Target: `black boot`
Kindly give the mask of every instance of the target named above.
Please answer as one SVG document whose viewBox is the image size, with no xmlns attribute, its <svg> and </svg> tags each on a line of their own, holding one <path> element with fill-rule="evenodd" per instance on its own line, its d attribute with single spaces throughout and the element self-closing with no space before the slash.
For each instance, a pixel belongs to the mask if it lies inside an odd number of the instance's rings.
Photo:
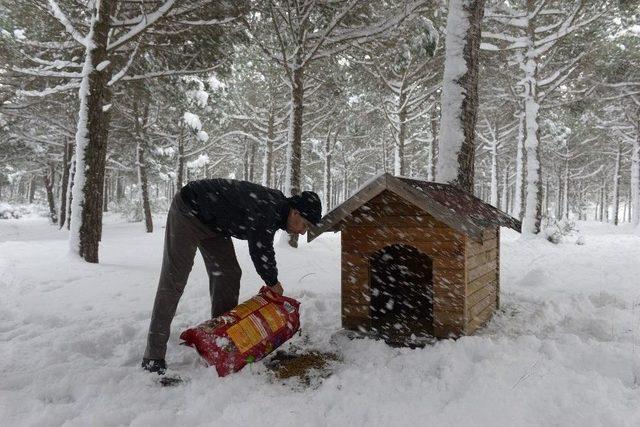
<svg viewBox="0 0 640 427">
<path fill-rule="evenodd" d="M 158 375 L 163 375 L 166 371 L 166 363 L 164 359 L 153 359 L 143 358 L 141 366 L 144 369 L 152 373 L 158 373 Z"/>
</svg>

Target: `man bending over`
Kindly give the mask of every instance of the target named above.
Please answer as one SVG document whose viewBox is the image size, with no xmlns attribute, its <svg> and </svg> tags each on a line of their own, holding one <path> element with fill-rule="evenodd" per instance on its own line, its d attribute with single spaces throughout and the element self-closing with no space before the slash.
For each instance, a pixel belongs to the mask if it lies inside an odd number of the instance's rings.
<svg viewBox="0 0 640 427">
<path fill-rule="evenodd" d="M 279 229 L 292 233 L 304 235 L 310 226 L 319 222 L 321 215 L 321 203 L 317 193 L 305 191 L 288 199 L 279 191 L 248 182 L 228 179 L 207 179 L 188 183 L 174 198 L 169 209 L 166 225 L 162 267 L 151 319 L 146 350 L 143 358 L 142 367 L 151 372 L 164 373 L 166 369 L 165 356 L 171 323 L 191 270 L 197 248 L 201 251 L 209 278 L 212 319 L 235 307 L 238 303 L 241 272 L 235 253 L 231 237 L 248 241 L 249 252 L 256 270 L 266 285 L 281 295 L 284 289 L 279 281 L 273 245 L 275 231 Z"/>
</svg>

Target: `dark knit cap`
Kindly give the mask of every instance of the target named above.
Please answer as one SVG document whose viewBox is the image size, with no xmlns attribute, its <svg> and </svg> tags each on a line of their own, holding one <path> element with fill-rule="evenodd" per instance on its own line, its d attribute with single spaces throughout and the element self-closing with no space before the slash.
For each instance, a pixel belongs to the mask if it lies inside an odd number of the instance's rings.
<svg viewBox="0 0 640 427">
<path fill-rule="evenodd" d="M 316 226 L 320 222 L 322 209 L 319 196 L 314 192 L 308 191 L 304 191 L 298 195 L 293 195 L 290 199 L 291 206 L 295 209 L 299 211 L 301 216 Z"/>
</svg>

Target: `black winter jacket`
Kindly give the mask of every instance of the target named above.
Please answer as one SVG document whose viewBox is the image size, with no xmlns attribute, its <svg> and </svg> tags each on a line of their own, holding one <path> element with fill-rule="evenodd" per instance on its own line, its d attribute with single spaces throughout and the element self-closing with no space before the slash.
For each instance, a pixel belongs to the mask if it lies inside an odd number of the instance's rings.
<svg viewBox="0 0 640 427">
<path fill-rule="evenodd" d="M 264 187 L 250 182 L 228 179 L 206 179 L 190 182 L 181 189 L 181 198 L 193 211 L 197 218 L 214 231 L 224 235 L 248 241 L 249 252 L 257 272 L 267 285 L 272 286 L 278 283 L 278 274 L 273 245 L 275 232 L 279 229 L 285 230 L 290 207 L 289 200 L 280 191 Z"/>
</svg>

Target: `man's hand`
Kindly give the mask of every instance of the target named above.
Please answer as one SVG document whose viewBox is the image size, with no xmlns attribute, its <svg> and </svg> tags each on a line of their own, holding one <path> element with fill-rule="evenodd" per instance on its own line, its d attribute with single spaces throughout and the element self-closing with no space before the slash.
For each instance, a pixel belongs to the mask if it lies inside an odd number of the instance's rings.
<svg viewBox="0 0 640 427">
<path fill-rule="evenodd" d="M 283 290 L 282 286 L 280 282 L 278 282 L 278 283 L 270 287 L 270 289 L 279 295 L 281 295 L 283 294 Z"/>
</svg>

